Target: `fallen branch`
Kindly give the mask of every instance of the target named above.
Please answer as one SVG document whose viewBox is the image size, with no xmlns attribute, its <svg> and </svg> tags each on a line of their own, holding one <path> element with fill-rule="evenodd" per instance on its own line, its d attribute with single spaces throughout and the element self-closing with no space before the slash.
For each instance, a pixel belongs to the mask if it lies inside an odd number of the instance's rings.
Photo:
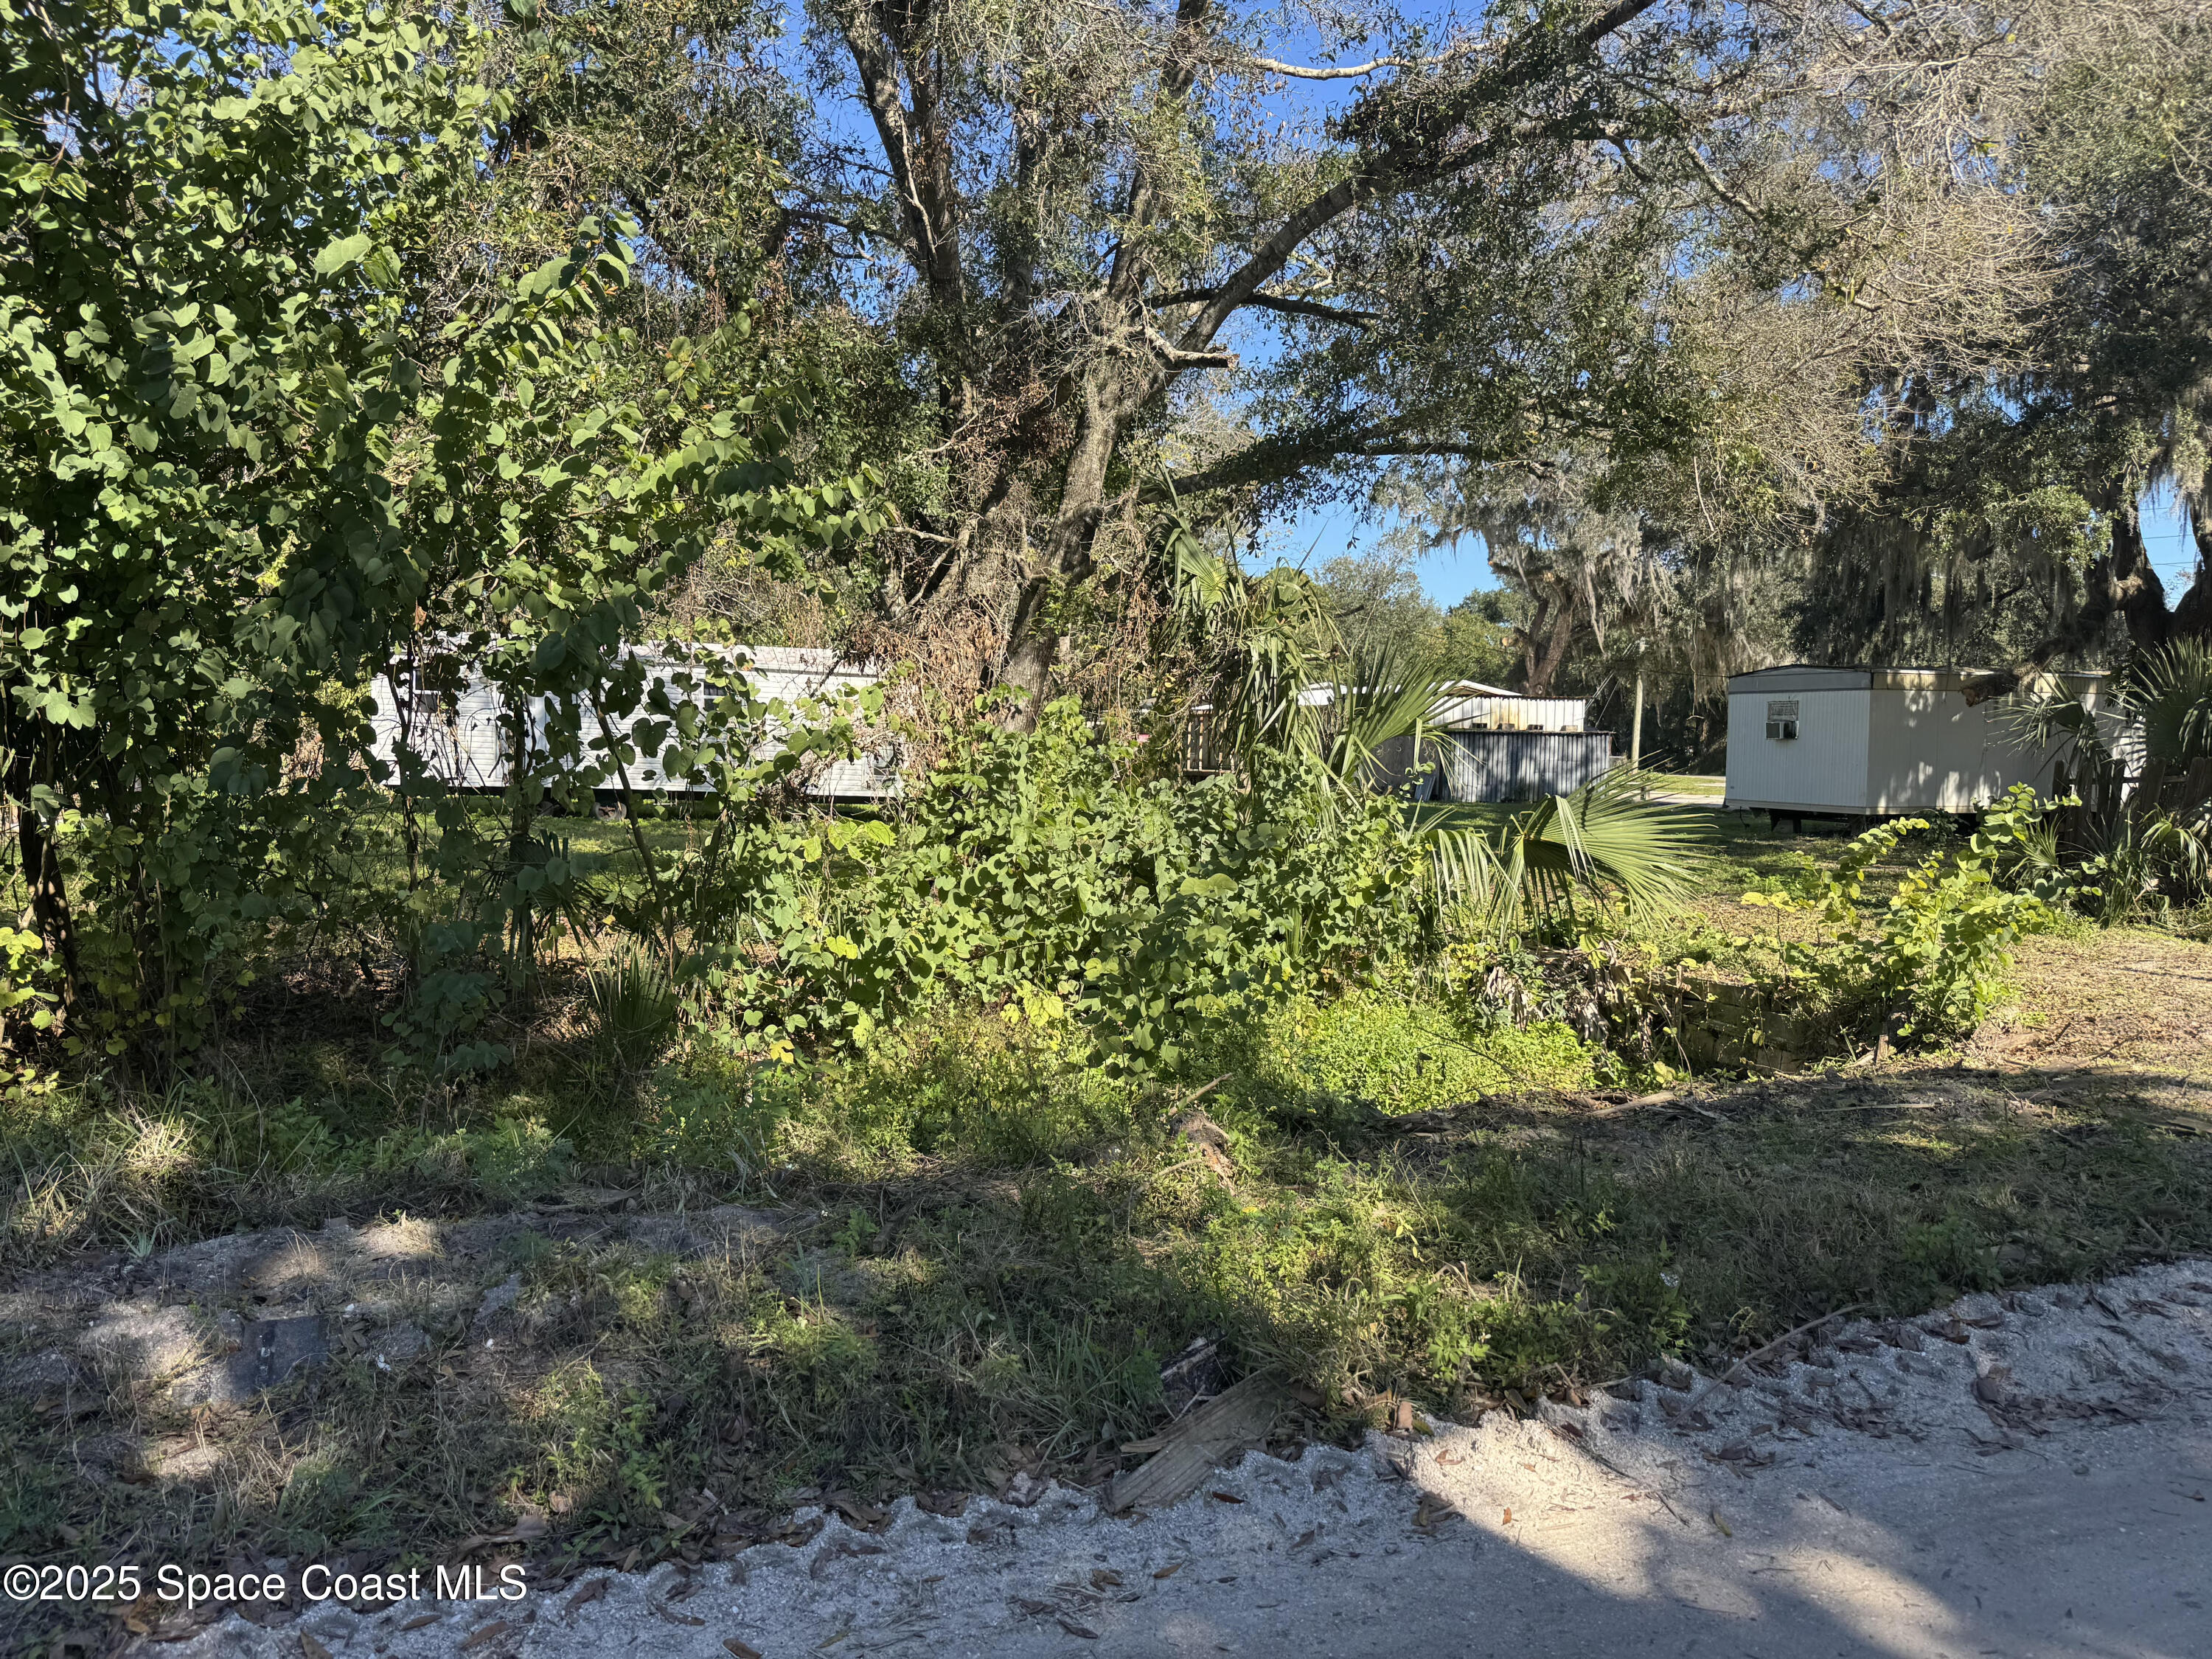
<svg viewBox="0 0 2212 1659">
<path fill-rule="evenodd" d="M 1194 1490 L 1206 1475 L 1240 1449 L 1262 1442 L 1286 1397 L 1281 1381 L 1268 1372 L 1249 1376 L 1179 1420 L 1159 1436 L 1123 1448 L 1158 1448 L 1155 1455 L 1139 1468 L 1111 1480 L 1103 1503 L 1109 1512 L 1119 1513 L 1135 1507 L 1164 1507 Z"/>
</svg>

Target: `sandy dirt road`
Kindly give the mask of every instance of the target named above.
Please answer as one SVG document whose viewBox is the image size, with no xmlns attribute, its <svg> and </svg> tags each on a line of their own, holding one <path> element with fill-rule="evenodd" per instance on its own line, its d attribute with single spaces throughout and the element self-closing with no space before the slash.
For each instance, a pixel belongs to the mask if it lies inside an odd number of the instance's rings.
<svg viewBox="0 0 2212 1659">
<path fill-rule="evenodd" d="M 802 1545 L 766 1544 L 697 1569 L 592 1574 L 510 1603 L 412 1602 L 366 1614 L 329 1604 L 260 1626 L 233 1616 L 149 1650 L 185 1659 L 608 1659 L 632 1654 L 703 1659 L 839 1655 L 1388 1656 L 1896 1656 L 1929 1659 L 2212 1656 L 2212 1262 L 2148 1268 L 2098 1285 L 1975 1297 L 1918 1320 L 1829 1326 L 1803 1356 L 1714 1380 L 1682 1374 L 1516 1420 L 1504 1413 L 1284 1460 L 1253 1454 L 1172 1509 L 1131 1519 L 1106 1516 L 1089 1493 L 1048 1487 L 1028 1504 L 977 1500 L 956 1518 L 898 1504 L 886 1529 L 861 1533 L 833 1516 Z"/>
</svg>

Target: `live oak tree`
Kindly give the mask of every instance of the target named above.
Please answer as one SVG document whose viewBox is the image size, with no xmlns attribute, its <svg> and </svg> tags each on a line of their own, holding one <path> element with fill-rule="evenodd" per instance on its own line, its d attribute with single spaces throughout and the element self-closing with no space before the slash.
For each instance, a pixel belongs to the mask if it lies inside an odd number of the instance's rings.
<svg viewBox="0 0 2212 1659">
<path fill-rule="evenodd" d="M 865 455 L 889 475 L 897 523 L 857 556 L 811 575 L 872 646 L 982 657 L 981 675 L 1042 693 L 1069 640 L 1098 650 L 1116 619 L 1157 617 L 1173 574 L 1162 552 L 1180 515 L 1244 525 L 1328 494 L 1358 497 L 1382 480 L 1481 510 L 1544 494 L 1565 457 L 1604 458 L 1603 513 L 1633 512 L 1705 561 L 1806 536 L 1894 470 L 1863 428 L 1868 405 L 1909 410 L 1931 373 L 1955 380 L 2020 362 L 2022 320 L 2046 295 L 2048 248 L 2009 173 L 2040 88 L 2058 67 L 2155 33 L 2181 0 L 1985 8 L 1972 3 L 1559 0 L 1447 28 L 1369 6 L 1300 21 L 1224 7 L 814 0 L 799 39 L 778 46 L 744 6 L 696 0 L 670 13 L 555 1 L 583 50 L 580 72 L 519 76 L 527 111 L 495 159 L 517 191 L 471 238 L 583 204 L 618 206 L 644 227 L 647 286 L 666 317 L 759 305 L 766 338 L 835 384 L 806 433 L 807 465 L 836 471 Z M 750 144 L 776 157 L 772 191 L 742 158 Z"/>
<path fill-rule="evenodd" d="M 1667 340 L 1644 357 L 1651 386 L 1675 398 L 1669 419 L 1638 424 L 1620 399 L 1579 422 L 1562 396 L 1527 400 L 1540 435 L 1517 452 L 1396 459 L 1376 494 L 1418 544 L 1486 533 L 1528 628 L 1531 674 L 1565 660 L 1586 686 L 1628 671 L 1606 636 L 1650 638 L 1637 595 L 1663 594 L 1656 644 L 1668 673 L 1711 693 L 1723 673 L 1796 653 L 2013 663 L 1991 691 L 2052 660 L 2200 627 L 2203 588 L 2170 609 L 2135 525 L 2137 492 L 2163 479 L 2192 501 L 2202 488 L 2202 291 L 2204 9 L 2184 1 L 2005 15 L 2002 30 L 1981 27 L 1971 9 L 1900 5 L 1865 9 L 1868 38 L 1893 49 L 1856 60 L 1847 45 L 1784 40 L 1750 96 L 1693 132 L 1613 146 L 1576 201 L 1580 227 L 1659 222 L 1666 234 L 1613 245 L 1629 256 L 1594 262 Z M 1469 335 L 1443 327 L 1372 357 L 1340 343 L 1334 374 L 1293 358 L 1277 371 L 1283 407 L 1317 405 L 1342 386 L 1369 409 L 1401 404 L 1466 363 L 1492 360 Z M 1936 72 L 1947 28 L 1971 75 Z M 1621 581 L 1656 559 L 1662 581 Z M 1880 96 L 1840 96 L 1853 76 Z M 1409 292 L 1422 273 L 1409 262 L 1395 287 Z M 1361 341 L 1389 333 L 1387 310 Z M 1559 361 L 1522 350 L 1513 364 Z"/>
<path fill-rule="evenodd" d="M 2047 294 L 2024 312 L 2016 348 L 1981 372 L 1924 374 L 1893 383 L 1903 418 L 1898 465 L 1865 509 L 1838 515 L 1816 544 L 1808 633 L 1838 644 L 1936 652 L 2001 665 L 1980 690 L 1999 694 L 2051 665 L 2115 661 L 2130 651 L 2212 634 L 2212 526 L 2207 523 L 2208 392 L 2212 380 L 2212 15 L 2199 5 L 2153 8 L 2152 26 L 2057 65 L 2021 136 L 2009 178 L 2021 197 L 2036 204 L 2043 257 L 2055 275 Z M 2197 580 L 2176 601 L 2152 565 L 2139 520 L 2139 499 L 2154 485 L 2172 489 L 2193 525 Z"/>
<path fill-rule="evenodd" d="M 1003 680 L 1038 697 L 1100 572 L 1137 553 L 1139 501 L 1160 469 L 1129 452 L 1166 424 L 1178 380 L 1234 363 L 1223 337 L 1234 321 L 1255 313 L 1355 331 L 1371 319 L 1329 298 L 1324 239 L 1361 210 L 1487 168 L 1510 172 L 1596 133 L 1620 112 L 1623 65 L 1641 49 L 1630 29 L 1654 4 L 1544 8 L 1532 20 L 1391 52 L 1368 64 L 1305 69 L 1256 52 L 1249 24 L 1200 0 L 1188 0 L 1171 15 L 1132 8 L 1045 7 L 1000 16 L 981 7 L 817 5 L 810 18 L 824 72 L 841 56 L 875 141 L 873 155 L 824 141 L 804 161 L 794 212 L 834 224 L 858 256 L 892 256 L 902 267 L 884 289 L 902 341 L 926 361 L 943 484 L 908 520 L 908 544 L 888 596 L 894 611 L 963 602 L 993 612 L 1005 632 Z M 1309 75 L 1381 82 L 1354 101 L 1328 142 L 1271 141 L 1253 131 L 1270 87 Z M 1344 429 L 1321 453 L 1386 453 L 1400 441 L 1391 431 Z M 1194 482 L 1200 489 L 1253 476 L 1218 469 Z M 1522 212 L 1546 199 L 1540 178 L 1522 191 Z"/>
<path fill-rule="evenodd" d="M 1417 457 L 1522 468 L 1577 442 L 1660 470 L 1675 493 L 1826 489 L 1823 469 L 1859 466 L 1840 386 L 1868 361 L 1869 333 L 1911 355 L 1990 331 L 2027 277 L 2006 237 L 2022 210 L 1948 161 L 1988 138 L 1994 109 L 2038 73 L 2075 8 L 1670 0 L 1541 3 L 1443 32 L 1384 12 L 1328 14 L 1316 58 L 1295 62 L 1260 18 L 1201 0 L 1176 7 L 814 0 L 805 43 L 817 117 L 794 124 L 781 225 L 794 259 L 896 343 L 926 430 L 913 434 L 899 530 L 885 540 L 885 607 L 899 618 L 963 611 L 989 619 L 1002 643 L 1001 678 L 1035 696 L 1116 576 L 1136 580 L 1158 538 L 1146 513 L 1169 491 L 1195 509 L 1249 515 Z M 1822 421 L 1800 442 L 1766 395 L 1788 357 L 1787 344 L 1816 381 Z M 1323 122 L 1299 119 L 1284 89 L 1321 81 L 1353 89 Z M 1691 477 L 1698 447 L 1729 475 Z"/>
</svg>

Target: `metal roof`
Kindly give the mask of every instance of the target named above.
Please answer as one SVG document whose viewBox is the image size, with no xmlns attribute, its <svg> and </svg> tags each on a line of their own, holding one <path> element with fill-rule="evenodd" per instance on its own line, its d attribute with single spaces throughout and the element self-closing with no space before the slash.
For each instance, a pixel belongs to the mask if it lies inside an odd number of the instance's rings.
<svg viewBox="0 0 2212 1659">
<path fill-rule="evenodd" d="M 1741 685 L 1745 692 L 1761 690 L 1889 690 L 1909 689 L 1965 691 L 1977 682 L 2002 672 L 1990 669 L 1910 665 L 1852 666 L 1797 663 L 1776 665 L 1730 676 L 1728 682 L 1732 694 Z M 2111 677 L 2102 671 L 2045 671 L 2037 678 L 2062 684 L 2093 685 Z"/>
</svg>

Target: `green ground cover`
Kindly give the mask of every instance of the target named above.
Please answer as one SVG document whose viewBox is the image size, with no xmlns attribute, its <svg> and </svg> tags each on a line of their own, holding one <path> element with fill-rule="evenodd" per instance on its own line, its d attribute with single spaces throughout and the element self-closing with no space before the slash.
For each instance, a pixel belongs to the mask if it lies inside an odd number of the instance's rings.
<svg viewBox="0 0 2212 1659">
<path fill-rule="evenodd" d="M 180 1407 L 159 1380 L 108 1373 L 70 1405 L 33 1391 L 0 1401 L 0 1553 L 71 1558 L 129 1541 L 212 1559 L 246 1550 L 429 1552 L 538 1517 L 550 1559 L 714 1548 L 716 1528 L 766 1528 L 801 1496 L 995 1488 L 1018 1471 L 1097 1480 L 1164 1414 L 1160 1365 L 1197 1338 L 1215 1340 L 1227 1375 L 1269 1367 L 1305 1391 L 1282 1432 L 1342 1437 L 1407 1400 L 1455 1416 L 1607 1382 L 1674 1354 L 1707 1369 L 1836 1307 L 1911 1314 L 1966 1290 L 2046 1282 L 2212 1246 L 2212 1162 L 2199 1091 L 2175 1091 L 2153 1042 L 2147 1070 L 1995 1065 L 1957 1049 L 1791 1079 L 1704 1079 L 1671 1088 L 1575 1028 L 1547 968 L 1523 947 L 1418 953 L 1207 1020 L 1170 1063 L 1135 1068 L 1100 1050 L 1066 1000 L 1030 985 L 946 997 L 853 1046 L 775 1061 L 674 1024 L 611 1029 L 603 939 L 556 934 L 535 988 L 489 1018 L 505 1060 L 434 1086 L 393 1068 L 378 996 L 296 973 L 258 981 L 196 1065 L 160 1086 L 98 1071 L 15 1104 L 0 1134 L 9 1184 L 1 1237 L 23 1315 L 1 1340 L 19 1361 L 76 1340 L 80 1304 L 38 1286 L 108 1285 L 176 1246 L 252 1228 L 421 1228 L 433 1237 L 400 1299 L 427 1352 L 381 1369 L 356 1282 L 325 1276 L 299 1291 L 343 1339 L 332 1363 L 241 1407 Z M 1849 842 L 1715 812 L 1698 890 L 1665 915 L 1613 924 L 1604 947 L 1756 974 L 1804 919 L 1739 902 L 1832 866 Z M 2099 984 L 2096 951 L 2142 952 L 2134 933 L 2049 933 L 2011 1024 L 2049 1033 Z M 744 1249 L 684 1249 L 654 1227 L 737 1204 L 773 1224 Z M 547 827 L 638 880 L 629 825 L 582 819 Z M 1932 830 L 1886 852 L 1869 874 L 1878 896 L 1956 837 Z M 471 1310 L 507 1283 L 518 1322 L 488 1352 Z M 1532 1006 L 1516 1024 L 1483 986 L 1496 969 L 1525 976 Z M 139 1447 L 132 1472 L 82 1478 L 88 1447 Z M 663 818 L 641 826 L 657 851 L 674 853 L 707 827 Z M 264 1311 L 243 1288 L 201 1299 L 204 1316 Z"/>
</svg>

